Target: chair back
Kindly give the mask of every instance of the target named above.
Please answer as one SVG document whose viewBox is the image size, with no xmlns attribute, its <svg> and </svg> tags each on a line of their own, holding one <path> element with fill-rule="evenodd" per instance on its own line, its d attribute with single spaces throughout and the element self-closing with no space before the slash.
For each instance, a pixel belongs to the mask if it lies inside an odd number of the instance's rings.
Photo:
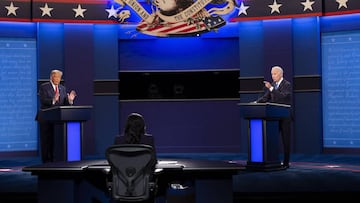
<svg viewBox="0 0 360 203">
<path fill-rule="evenodd" d="M 141 144 L 119 144 L 110 146 L 106 151 L 106 158 L 111 168 L 112 181 L 110 185 L 112 198 L 116 200 L 132 202 L 148 200 L 153 194 L 155 184 L 153 179 L 154 169 L 155 171 L 156 157 L 153 147 L 149 145 Z"/>
</svg>

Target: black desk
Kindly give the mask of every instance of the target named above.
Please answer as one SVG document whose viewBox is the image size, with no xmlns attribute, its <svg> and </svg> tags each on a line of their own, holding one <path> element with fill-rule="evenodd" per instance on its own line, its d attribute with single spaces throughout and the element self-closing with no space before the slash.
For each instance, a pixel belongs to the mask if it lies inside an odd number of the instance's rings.
<svg viewBox="0 0 360 203">
<path fill-rule="evenodd" d="M 33 175 L 38 176 L 38 203 L 73 203 L 108 202 L 109 196 L 106 186 L 106 174 L 109 172 L 110 168 L 106 160 L 80 160 L 82 161 L 62 162 L 54 162 L 24 167 L 22 171 L 29 172 Z M 160 159 L 156 171 L 159 182 L 168 183 L 158 187 L 165 187 L 173 181 L 190 180 L 194 182 L 196 203 L 217 203 L 221 202 L 228 203 L 233 203 L 232 176 L 245 169 L 241 165 L 224 161 L 206 160 L 180 159 Z"/>
</svg>

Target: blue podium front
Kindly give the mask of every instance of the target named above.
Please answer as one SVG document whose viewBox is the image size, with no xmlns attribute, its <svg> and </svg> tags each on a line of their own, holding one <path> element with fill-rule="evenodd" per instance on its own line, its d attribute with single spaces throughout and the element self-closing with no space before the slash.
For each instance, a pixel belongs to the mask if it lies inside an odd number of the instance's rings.
<svg viewBox="0 0 360 203">
<path fill-rule="evenodd" d="M 75 161 L 82 160 L 83 154 L 82 150 L 83 134 L 83 123 L 91 118 L 92 106 L 58 106 L 42 110 L 41 111 L 41 119 L 51 122 L 55 123 L 55 140 L 60 148 L 58 156 L 58 160 L 71 161 Z"/>
<path fill-rule="evenodd" d="M 248 120 L 248 159 L 246 167 L 253 170 L 268 170 L 281 169 L 282 167 L 281 163 L 279 159 L 279 121 L 284 118 L 290 117 L 290 105 L 279 104 L 273 103 L 239 103 L 240 108 L 241 116 L 247 120 Z"/>
</svg>

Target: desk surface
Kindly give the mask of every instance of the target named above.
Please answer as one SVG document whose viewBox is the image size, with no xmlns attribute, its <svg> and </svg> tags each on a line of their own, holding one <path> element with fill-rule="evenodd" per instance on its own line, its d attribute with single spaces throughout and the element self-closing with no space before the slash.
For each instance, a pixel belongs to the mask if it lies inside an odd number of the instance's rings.
<svg viewBox="0 0 360 203">
<path fill-rule="evenodd" d="M 60 203 L 67 202 L 71 203 L 80 202 L 93 202 L 93 197 L 108 202 L 108 197 L 104 195 L 109 193 L 108 179 L 110 170 L 109 163 L 105 160 L 81 160 L 83 161 L 60 162 L 55 162 L 24 167 L 23 171 L 31 172 L 32 175 L 38 176 L 39 188 L 39 202 L 49 202 Z M 162 169 L 159 173 L 155 172 L 157 179 L 157 193 L 159 196 L 166 195 L 168 191 L 176 191 L 168 187 L 173 183 L 185 182 L 195 189 L 196 202 L 203 203 L 233 202 L 233 183 L 232 178 L 241 170 L 245 168 L 239 164 L 226 161 L 215 160 L 187 159 L 170 158 L 170 159 L 158 159 L 157 169 Z"/>
<path fill-rule="evenodd" d="M 244 169 L 245 167 L 239 164 L 227 161 L 216 160 L 188 159 L 159 159 L 156 168 L 159 169 L 168 170 L 172 170 L 191 171 L 193 172 L 198 171 L 205 171 L 210 172 L 214 171 L 218 172 L 223 171 L 225 172 L 236 173 L 239 171 Z M 26 172 L 31 172 L 36 175 L 43 173 L 54 172 L 62 172 L 66 173 L 73 172 L 83 172 L 89 170 L 103 170 L 110 169 L 109 163 L 105 160 L 82 160 L 80 161 L 56 162 L 52 162 L 48 163 L 29 166 L 24 167 L 22 170 Z"/>
</svg>

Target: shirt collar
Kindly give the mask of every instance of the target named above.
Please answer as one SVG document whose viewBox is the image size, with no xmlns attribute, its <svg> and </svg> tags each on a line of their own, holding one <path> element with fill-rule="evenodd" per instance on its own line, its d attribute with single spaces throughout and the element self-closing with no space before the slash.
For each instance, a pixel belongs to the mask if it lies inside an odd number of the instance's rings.
<svg viewBox="0 0 360 203">
<path fill-rule="evenodd" d="M 53 89 L 55 89 L 56 85 L 50 80 L 51 86 L 52 84 Z"/>
</svg>

